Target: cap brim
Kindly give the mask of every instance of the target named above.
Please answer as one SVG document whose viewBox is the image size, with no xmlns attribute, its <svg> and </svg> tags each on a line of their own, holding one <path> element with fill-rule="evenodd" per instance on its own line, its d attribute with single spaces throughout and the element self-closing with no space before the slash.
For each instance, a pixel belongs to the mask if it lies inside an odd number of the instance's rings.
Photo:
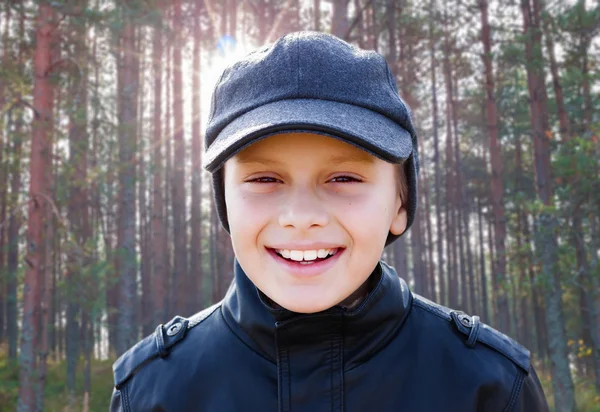
<svg viewBox="0 0 600 412">
<path fill-rule="evenodd" d="M 204 166 L 209 172 L 213 172 L 221 167 L 224 162 L 241 150 L 255 142 L 274 134 L 297 131 L 306 131 L 325 135 L 342 140 L 368 152 L 375 156 L 392 163 L 400 163 L 409 157 L 412 152 L 412 142 L 410 133 L 388 117 L 366 108 L 334 101 L 315 99 L 291 99 L 277 101 L 260 106 L 236 118 L 223 129 L 204 155 Z"/>
</svg>

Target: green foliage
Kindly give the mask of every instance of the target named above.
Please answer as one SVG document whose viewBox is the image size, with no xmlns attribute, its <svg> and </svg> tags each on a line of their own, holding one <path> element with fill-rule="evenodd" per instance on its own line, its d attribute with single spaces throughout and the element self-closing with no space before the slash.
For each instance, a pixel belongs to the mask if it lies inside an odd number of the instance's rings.
<svg viewBox="0 0 600 412">
<path fill-rule="evenodd" d="M 574 380 L 575 390 L 575 397 L 577 405 L 576 412 L 600 412 L 600 395 L 596 390 L 592 382 L 584 380 Z M 550 410 L 554 412 L 554 401 L 552 385 L 550 373 L 538 368 L 536 370 L 550 407 Z"/>
<path fill-rule="evenodd" d="M 597 154 L 600 149 L 597 138 L 576 137 L 563 144 L 554 159 L 553 166 L 555 173 L 555 177 L 557 184 L 557 194 L 560 200 L 564 202 L 573 202 L 580 203 L 587 199 L 597 197 L 600 186 L 598 179 L 598 172 L 600 165 Z"/>
<path fill-rule="evenodd" d="M 8 351 L 7 349 L 3 350 L 0 349 L 0 411 L 7 411 L 15 409 L 18 393 L 19 370 L 18 366 L 15 362 L 11 362 L 6 354 Z"/>
<path fill-rule="evenodd" d="M 113 385 L 112 368 L 112 360 L 101 361 L 93 360 L 91 367 L 91 383 L 90 411 L 104 411 L 108 410 Z M 44 397 L 44 406 L 46 411 L 64 411 L 68 404 L 68 395 L 66 385 L 66 362 L 62 361 L 57 363 L 49 360 Z M 18 383 L 19 379 L 18 366 L 8 360 L 5 348 L 0 348 L 0 412 L 16 410 L 18 395 Z M 83 400 L 83 357 L 78 364 L 76 384 L 76 405 L 75 410 L 82 410 Z"/>
</svg>

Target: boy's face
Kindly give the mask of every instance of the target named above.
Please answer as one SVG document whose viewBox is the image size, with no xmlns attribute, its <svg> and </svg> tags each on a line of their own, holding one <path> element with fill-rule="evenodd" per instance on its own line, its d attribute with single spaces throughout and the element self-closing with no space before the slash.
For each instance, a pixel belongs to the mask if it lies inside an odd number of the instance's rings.
<svg viewBox="0 0 600 412">
<path fill-rule="evenodd" d="M 249 278 L 267 296 L 282 307 L 295 312 L 312 313 L 324 310 L 341 302 L 361 286 L 373 271 L 382 253 L 388 233 L 401 234 L 406 227 L 407 215 L 398 193 L 397 174 L 394 165 L 377 158 L 360 149 L 336 139 L 311 133 L 286 133 L 268 137 L 249 146 L 227 161 L 225 165 L 225 196 L 232 243 L 238 261 Z"/>
</svg>

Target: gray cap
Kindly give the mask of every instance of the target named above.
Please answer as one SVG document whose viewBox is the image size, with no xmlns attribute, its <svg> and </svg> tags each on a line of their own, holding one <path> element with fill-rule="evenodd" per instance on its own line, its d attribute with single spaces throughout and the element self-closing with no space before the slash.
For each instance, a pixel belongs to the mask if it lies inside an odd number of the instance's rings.
<svg viewBox="0 0 600 412">
<path fill-rule="evenodd" d="M 326 33 L 305 31 L 288 34 L 275 42 L 253 52 L 224 70 L 213 91 L 210 115 L 205 135 L 204 168 L 213 174 L 213 186 L 218 215 L 225 230 L 229 231 L 223 188 L 222 167 L 225 161 L 250 144 L 273 134 L 302 131 L 322 134 L 345 141 L 391 163 L 404 163 L 408 186 L 408 227 L 413 223 L 417 202 L 417 178 L 419 167 L 416 135 L 408 107 L 399 96 L 393 76 L 384 58 L 374 51 L 362 50 Z M 390 243 L 398 237 L 390 234 L 385 244 Z"/>
</svg>

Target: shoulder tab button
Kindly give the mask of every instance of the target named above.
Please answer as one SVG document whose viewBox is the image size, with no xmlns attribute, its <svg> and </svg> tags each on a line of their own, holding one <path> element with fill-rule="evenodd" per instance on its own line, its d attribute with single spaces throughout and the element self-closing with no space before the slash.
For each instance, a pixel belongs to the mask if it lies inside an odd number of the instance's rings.
<svg viewBox="0 0 600 412">
<path fill-rule="evenodd" d="M 168 328 L 167 333 L 168 336 L 173 336 L 177 334 L 182 328 L 182 323 L 180 322 L 176 322 Z"/>
<path fill-rule="evenodd" d="M 458 317 L 459 321 L 464 325 L 467 327 L 470 327 L 471 325 L 470 318 L 465 314 L 459 314 Z"/>
<path fill-rule="evenodd" d="M 184 337 L 189 321 L 190 320 L 177 316 L 165 325 L 159 325 L 155 332 L 155 340 L 159 356 L 163 357 L 167 356 L 170 351 L 170 348 Z"/>
<path fill-rule="evenodd" d="M 459 331 L 469 336 L 465 342 L 465 345 L 471 348 L 475 347 L 479 335 L 480 329 L 480 319 L 477 315 L 472 317 L 462 312 L 452 311 L 451 316 Z"/>
</svg>

